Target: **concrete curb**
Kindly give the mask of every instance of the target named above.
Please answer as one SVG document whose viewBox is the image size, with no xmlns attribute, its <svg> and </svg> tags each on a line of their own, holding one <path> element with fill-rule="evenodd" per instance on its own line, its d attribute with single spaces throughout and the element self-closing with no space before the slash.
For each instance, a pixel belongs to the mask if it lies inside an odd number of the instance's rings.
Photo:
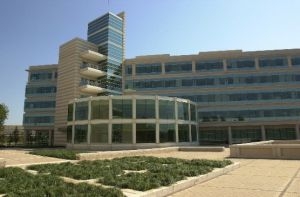
<svg viewBox="0 0 300 197">
<path fill-rule="evenodd" d="M 172 194 L 186 189 L 215 178 L 219 176 L 223 175 L 240 167 L 240 163 L 236 162 L 236 163 L 230 165 L 225 167 L 226 168 L 218 168 L 207 174 L 198 176 L 196 177 L 191 177 L 186 180 L 183 180 L 176 183 L 172 185 L 167 187 L 163 187 L 155 189 L 150 190 L 145 192 L 141 192 L 137 191 L 137 192 L 132 191 L 122 190 L 125 195 L 129 197 L 162 197 L 167 196 Z"/>
</svg>

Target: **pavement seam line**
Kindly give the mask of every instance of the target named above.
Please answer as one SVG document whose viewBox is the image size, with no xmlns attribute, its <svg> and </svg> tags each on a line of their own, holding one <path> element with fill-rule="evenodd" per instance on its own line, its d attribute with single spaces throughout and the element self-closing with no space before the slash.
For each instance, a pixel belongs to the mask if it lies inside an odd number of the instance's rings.
<svg viewBox="0 0 300 197">
<path fill-rule="evenodd" d="M 299 167 L 295 174 L 294 174 L 292 178 L 291 176 L 291 179 L 285 187 L 283 191 L 280 193 L 279 197 L 282 197 L 284 195 L 291 184 L 297 176 L 300 171 L 300 167 Z"/>
</svg>

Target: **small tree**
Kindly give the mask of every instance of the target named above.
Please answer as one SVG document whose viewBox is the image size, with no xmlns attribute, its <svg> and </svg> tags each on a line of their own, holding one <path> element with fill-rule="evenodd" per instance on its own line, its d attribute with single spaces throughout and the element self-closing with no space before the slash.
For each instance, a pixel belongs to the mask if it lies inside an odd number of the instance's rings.
<svg viewBox="0 0 300 197">
<path fill-rule="evenodd" d="M 17 126 L 16 126 L 14 131 L 13 132 L 13 137 L 15 145 L 18 143 L 19 139 L 19 131 Z"/>
<path fill-rule="evenodd" d="M 9 111 L 7 106 L 3 103 L 1 103 L 0 106 L 0 134 L 4 129 L 4 124 L 5 120 L 9 117 L 8 116 Z"/>
</svg>

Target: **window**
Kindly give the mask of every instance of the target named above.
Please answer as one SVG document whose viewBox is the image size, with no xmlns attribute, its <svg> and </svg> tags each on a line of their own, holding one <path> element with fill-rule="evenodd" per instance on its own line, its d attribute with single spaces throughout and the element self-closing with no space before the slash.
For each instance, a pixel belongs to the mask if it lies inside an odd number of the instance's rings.
<svg viewBox="0 0 300 197">
<path fill-rule="evenodd" d="M 261 128 L 259 127 L 248 127 L 250 128 L 244 127 L 232 127 L 232 143 L 236 144 L 241 143 L 245 143 L 259 141 L 262 139 L 261 132 Z"/>
<path fill-rule="evenodd" d="M 130 124 L 113 124 L 112 127 L 112 143 L 124 143 L 131 144 L 132 142 L 132 125 Z"/>
<path fill-rule="evenodd" d="M 126 75 L 132 75 L 132 66 L 130 65 L 126 65 L 125 67 L 125 71 Z"/>
<path fill-rule="evenodd" d="M 136 102 L 136 118 L 139 119 L 155 119 L 155 100 L 149 99 L 137 99 Z"/>
<path fill-rule="evenodd" d="M 228 132 L 227 128 L 219 127 L 215 127 L 211 128 L 200 128 L 199 135 L 200 144 L 205 145 L 219 145 L 228 144 Z"/>
<path fill-rule="evenodd" d="M 113 110 L 113 118 L 117 118 L 126 119 L 132 118 L 132 100 L 118 99 L 114 99 L 112 100 Z"/>
<path fill-rule="evenodd" d="M 92 109 L 91 107 L 92 113 L 92 119 L 109 119 L 109 100 L 95 100 L 97 101 L 92 101 L 91 103 Z"/>
<path fill-rule="evenodd" d="M 70 121 L 74 120 L 73 119 L 73 104 L 69 104 L 68 107 L 68 116 L 67 120 Z"/>
<path fill-rule="evenodd" d="M 185 120 L 189 120 L 189 116 L 188 103 L 178 102 L 177 101 L 178 113 L 178 119 Z"/>
<path fill-rule="evenodd" d="M 75 103 L 75 120 L 88 120 L 88 102 L 77 102 L 79 103 Z"/>
<path fill-rule="evenodd" d="M 255 68 L 255 61 L 250 59 L 230 59 L 232 60 L 227 60 L 227 68 L 230 69 L 242 69 Z"/>
<path fill-rule="evenodd" d="M 177 72 L 188 72 L 192 71 L 192 62 L 176 62 L 172 63 L 168 62 L 170 63 L 165 63 L 165 71 L 166 73 Z"/>
<path fill-rule="evenodd" d="M 159 118 L 162 119 L 175 119 L 175 105 L 174 101 L 163 100 L 159 100 Z"/>
<path fill-rule="evenodd" d="M 87 138 L 88 126 L 86 125 L 75 125 L 75 130 L 74 143 L 77 144 L 83 143 L 87 143 Z"/>
<path fill-rule="evenodd" d="M 160 124 L 159 129 L 160 139 L 160 143 L 172 142 L 176 142 L 175 128 L 175 124 Z"/>
<path fill-rule="evenodd" d="M 198 141 L 197 136 L 197 130 L 196 125 L 191 125 L 191 132 L 192 142 L 194 142 Z"/>
<path fill-rule="evenodd" d="M 299 66 L 300 64 L 300 57 L 292 57 L 291 60 L 292 65 L 295 66 Z"/>
<path fill-rule="evenodd" d="M 178 132 L 179 142 L 187 142 L 191 141 L 189 139 L 189 125 L 183 124 L 179 124 L 178 127 Z"/>
<path fill-rule="evenodd" d="M 155 143 L 156 141 L 156 128 L 155 124 L 143 124 L 137 123 L 136 126 L 136 143 Z"/>
<path fill-rule="evenodd" d="M 276 67 L 287 66 L 287 59 L 285 58 L 261 58 L 263 59 L 259 59 L 259 66 L 263 68 L 266 67 Z"/>
<path fill-rule="evenodd" d="M 292 140 L 296 139 L 296 133 L 295 128 L 283 127 L 278 127 L 275 126 L 271 127 L 267 127 L 265 128 L 266 134 L 266 139 L 269 140 Z"/>
<path fill-rule="evenodd" d="M 191 121 L 196 121 L 196 106 L 194 104 L 190 104 L 191 117 Z"/>
<path fill-rule="evenodd" d="M 137 64 L 136 67 L 136 75 L 141 74 L 149 74 L 153 73 L 154 74 L 161 73 L 161 64 L 159 63 L 154 63 L 152 64 Z"/>
<path fill-rule="evenodd" d="M 72 126 L 67 126 L 67 143 L 72 143 Z"/>
<path fill-rule="evenodd" d="M 208 71 L 219 70 L 223 70 L 223 61 L 219 60 L 217 61 L 210 61 L 200 62 L 202 61 L 196 62 L 196 70 L 199 71 Z"/>
<path fill-rule="evenodd" d="M 94 124 L 92 125 L 91 126 L 91 131 L 90 142 L 93 143 L 108 143 L 108 124 Z"/>
</svg>

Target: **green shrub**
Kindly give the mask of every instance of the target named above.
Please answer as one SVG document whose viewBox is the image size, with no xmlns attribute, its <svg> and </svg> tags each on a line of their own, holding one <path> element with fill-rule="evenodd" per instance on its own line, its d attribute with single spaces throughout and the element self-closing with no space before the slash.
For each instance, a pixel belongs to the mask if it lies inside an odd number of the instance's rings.
<svg viewBox="0 0 300 197">
<path fill-rule="evenodd" d="M 60 178 L 54 175 L 34 175 L 27 172 L 19 168 L 0 168 L 0 193 L 9 196 L 38 196 L 36 197 L 45 196 L 53 197 L 60 196 L 89 196 L 120 197 L 124 196 L 119 189 L 113 188 L 107 189 L 99 186 L 95 186 L 84 183 L 76 184 L 66 183 Z"/>
<path fill-rule="evenodd" d="M 29 152 L 31 154 L 43 156 L 59 158 L 71 160 L 75 160 L 77 159 L 76 154 L 81 152 L 79 151 L 69 150 L 63 149 L 59 149 L 51 150 L 47 149 L 44 149 L 40 150 L 36 150 Z"/>
<path fill-rule="evenodd" d="M 206 160 L 188 160 L 172 158 L 161 158 L 141 156 L 137 156 L 133 157 L 129 157 L 117 158 L 110 160 L 81 161 L 76 164 L 69 163 L 36 165 L 27 167 L 30 169 L 38 171 L 40 173 L 50 173 L 56 175 L 74 178 L 83 180 L 90 179 L 98 179 L 98 182 L 103 184 L 120 188 L 128 188 L 143 191 L 163 186 L 167 186 L 172 184 L 187 177 L 197 176 L 203 174 L 205 174 L 211 171 L 215 168 L 223 167 L 232 163 L 231 161 L 227 160 L 222 161 Z M 125 173 L 125 169 L 134 172 Z M 135 172 L 135 171 L 145 170 L 145 172 Z"/>
</svg>

